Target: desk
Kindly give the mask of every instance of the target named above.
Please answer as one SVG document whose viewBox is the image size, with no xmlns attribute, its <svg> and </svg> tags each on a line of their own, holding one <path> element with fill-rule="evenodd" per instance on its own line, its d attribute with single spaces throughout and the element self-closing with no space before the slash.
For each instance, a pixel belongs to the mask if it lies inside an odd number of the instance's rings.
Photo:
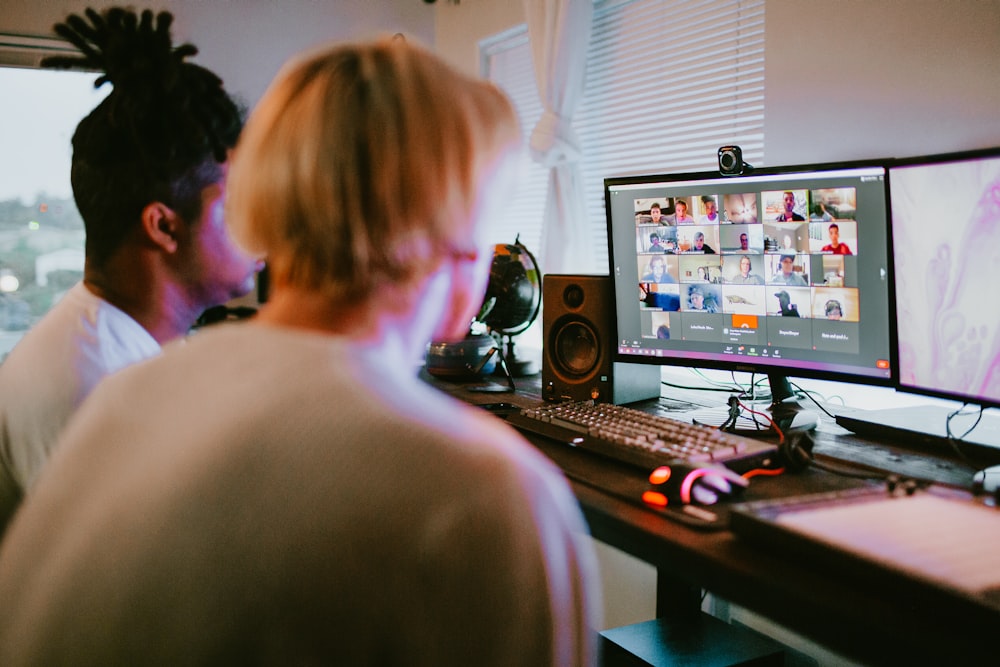
<svg viewBox="0 0 1000 667">
<path fill-rule="evenodd" d="M 572 471 L 566 471 L 594 537 L 657 567 L 657 616 L 689 618 L 698 613 L 702 589 L 778 623 L 831 650 L 866 664 L 970 664 L 979 659 L 995 664 L 999 648 L 994 633 L 1000 631 L 1000 613 L 988 606 L 972 609 L 944 598 L 914 580 L 895 589 L 873 588 L 800 559 L 745 543 L 726 530 L 704 531 L 670 519 L 574 478 Z M 812 469 L 775 478 L 755 478 L 745 496 L 749 500 L 805 493 L 831 483 L 832 474 Z M 887 465 L 906 465 L 908 454 L 877 443 L 869 443 L 844 435 L 819 434 L 814 452 L 819 455 L 855 450 L 870 457 L 897 457 Z M 523 406 L 541 403 L 539 380 L 519 379 L 517 394 L 470 394 L 463 385 L 429 380 L 433 384 L 469 402 L 480 404 L 501 400 Z M 528 439 L 566 470 L 568 462 L 575 471 L 591 469 L 594 474 L 626 474 L 609 470 L 605 461 L 530 435 Z M 960 463 L 921 455 L 916 463 L 938 473 L 938 481 L 971 479 L 972 471 Z"/>
</svg>

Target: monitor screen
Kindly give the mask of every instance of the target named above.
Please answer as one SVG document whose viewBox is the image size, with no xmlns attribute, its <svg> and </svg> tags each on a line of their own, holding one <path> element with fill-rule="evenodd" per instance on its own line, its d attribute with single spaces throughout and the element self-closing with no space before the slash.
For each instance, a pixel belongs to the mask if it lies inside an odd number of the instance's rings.
<svg viewBox="0 0 1000 667">
<path fill-rule="evenodd" d="M 690 366 L 766 373 L 770 377 L 789 375 L 892 385 L 894 377 L 886 170 L 882 162 L 756 169 L 733 177 L 710 172 L 605 179 L 610 267 L 615 297 L 617 337 L 616 361 Z"/>
<path fill-rule="evenodd" d="M 1000 404 L 1000 301 L 992 277 L 1000 263 L 1000 148 L 983 151 L 900 160 L 890 167 L 889 174 L 900 367 L 898 389 L 994 407 Z"/>
</svg>

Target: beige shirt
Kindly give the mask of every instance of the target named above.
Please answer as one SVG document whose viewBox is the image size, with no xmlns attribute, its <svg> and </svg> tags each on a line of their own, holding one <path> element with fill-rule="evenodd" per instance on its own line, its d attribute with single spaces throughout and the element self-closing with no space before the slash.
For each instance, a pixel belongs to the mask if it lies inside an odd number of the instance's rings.
<svg viewBox="0 0 1000 667">
<path fill-rule="evenodd" d="M 148 363 L 126 369 L 102 382 L 71 424 L 52 462 L 0 545 L 0 664 L 238 664 L 242 663 L 448 666 L 593 665 L 597 573 L 581 512 L 558 468 L 499 419 L 457 402 L 416 379 L 412 369 L 394 369 L 337 338 L 240 322 L 201 332 Z"/>
</svg>

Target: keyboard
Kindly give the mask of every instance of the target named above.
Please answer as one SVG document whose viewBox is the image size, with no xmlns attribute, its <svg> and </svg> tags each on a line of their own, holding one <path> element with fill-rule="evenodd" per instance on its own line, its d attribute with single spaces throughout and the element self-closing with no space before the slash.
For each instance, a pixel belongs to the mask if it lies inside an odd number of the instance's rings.
<svg viewBox="0 0 1000 667">
<path fill-rule="evenodd" d="M 739 473 L 771 464 L 777 452 L 776 444 L 724 432 L 714 428 L 659 415 L 650 414 L 635 408 L 611 404 L 580 401 L 524 408 L 507 416 L 508 423 L 525 432 L 537 434 L 648 472 L 660 466 L 684 462 L 692 464 L 719 463 Z"/>
</svg>

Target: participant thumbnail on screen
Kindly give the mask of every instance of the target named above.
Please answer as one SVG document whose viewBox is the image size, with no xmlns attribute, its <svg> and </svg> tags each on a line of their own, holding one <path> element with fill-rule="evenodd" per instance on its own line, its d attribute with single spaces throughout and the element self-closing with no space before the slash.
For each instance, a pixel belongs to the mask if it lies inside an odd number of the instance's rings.
<svg viewBox="0 0 1000 667">
<path fill-rule="evenodd" d="M 763 275 L 764 255 L 732 254 L 722 256 L 722 279 L 726 284 L 741 285 L 761 285 L 766 284 Z"/>
<path fill-rule="evenodd" d="M 812 298 L 812 312 L 814 318 L 850 322 L 858 322 L 860 314 L 858 288 L 814 288 Z"/>
<path fill-rule="evenodd" d="M 809 240 L 811 252 L 836 254 L 837 255 L 854 255 L 858 247 L 857 240 L 857 222 L 852 220 L 845 220 L 841 221 L 823 222 L 818 223 L 814 222 L 809 223 Z"/>
<path fill-rule="evenodd" d="M 716 195 L 708 194 L 694 198 L 697 206 L 696 211 L 696 222 L 699 224 L 719 224 L 721 220 L 718 207 L 718 199 Z"/>
<path fill-rule="evenodd" d="M 721 253 L 752 253 L 759 254 L 764 252 L 765 246 L 763 227 L 758 224 L 735 224 L 731 225 L 724 225 L 719 228 L 719 234 Z"/>
<path fill-rule="evenodd" d="M 637 253 L 654 254 L 674 253 L 677 249 L 676 237 L 677 238 L 676 228 L 670 226 L 648 225 L 643 225 L 636 228 L 636 247 Z"/>
<path fill-rule="evenodd" d="M 722 311 L 722 297 L 721 288 L 715 285 L 694 283 L 681 288 L 682 295 L 681 312 L 689 312 L 718 313 Z"/>
<path fill-rule="evenodd" d="M 725 222 L 732 223 L 759 223 L 758 211 L 757 195 L 754 191 L 749 193 L 728 193 L 723 196 L 723 215 Z"/>
<path fill-rule="evenodd" d="M 679 251 L 683 253 L 716 254 L 719 247 L 719 225 L 693 225 L 677 229 L 677 242 Z"/>
<path fill-rule="evenodd" d="M 766 252 L 784 252 L 789 251 L 805 253 L 810 252 L 810 231 L 808 223 L 792 222 L 768 222 L 763 225 L 764 246 Z"/>
<path fill-rule="evenodd" d="M 827 188 L 810 190 L 809 197 L 811 202 L 809 220 L 814 221 L 827 222 L 838 220 L 856 219 L 857 203 L 857 192 L 855 187 L 842 187 L 840 188 Z"/>
<path fill-rule="evenodd" d="M 772 286 L 767 291 L 768 298 L 767 305 L 767 315 L 774 316 L 807 318 L 811 317 L 812 309 L 812 302 L 809 288 Z"/>
<path fill-rule="evenodd" d="M 666 284 L 674 284 L 678 282 L 678 257 L 674 256 L 658 254 L 639 258 L 647 260 L 643 263 L 640 263 L 639 268 L 640 273 L 639 278 L 639 282 Z"/>
<path fill-rule="evenodd" d="M 803 189 L 795 189 L 793 190 L 763 191 L 761 195 L 765 221 L 784 222 L 806 222 L 805 214 L 808 208 L 808 191 Z"/>
<path fill-rule="evenodd" d="M 797 255 L 791 252 L 765 255 L 765 283 L 770 284 L 796 286 L 809 286 L 809 255 Z"/>
<path fill-rule="evenodd" d="M 726 284 L 722 286 L 723 312 L 733 314 L 758 315 L 766 315 L 766 288 L 762 285 L 734 285 Z"/>
<path fill-rule="evenodd" d="M 706 283 L 722 283 L 721 258 L 717 255 L 695 255 L 683 255 L 679 257 L 679 275 L 681 283 L 699 282 Z"/>
<path fill-rule="evenodd" d="M 669 224 L 665 214 L 673 210 L 673 199 L 669 197 L 665 196 L 657 198 L 642 198 L 634 200 L 635 220 L 636 225 L 665 225 Z"/>
</svg>

